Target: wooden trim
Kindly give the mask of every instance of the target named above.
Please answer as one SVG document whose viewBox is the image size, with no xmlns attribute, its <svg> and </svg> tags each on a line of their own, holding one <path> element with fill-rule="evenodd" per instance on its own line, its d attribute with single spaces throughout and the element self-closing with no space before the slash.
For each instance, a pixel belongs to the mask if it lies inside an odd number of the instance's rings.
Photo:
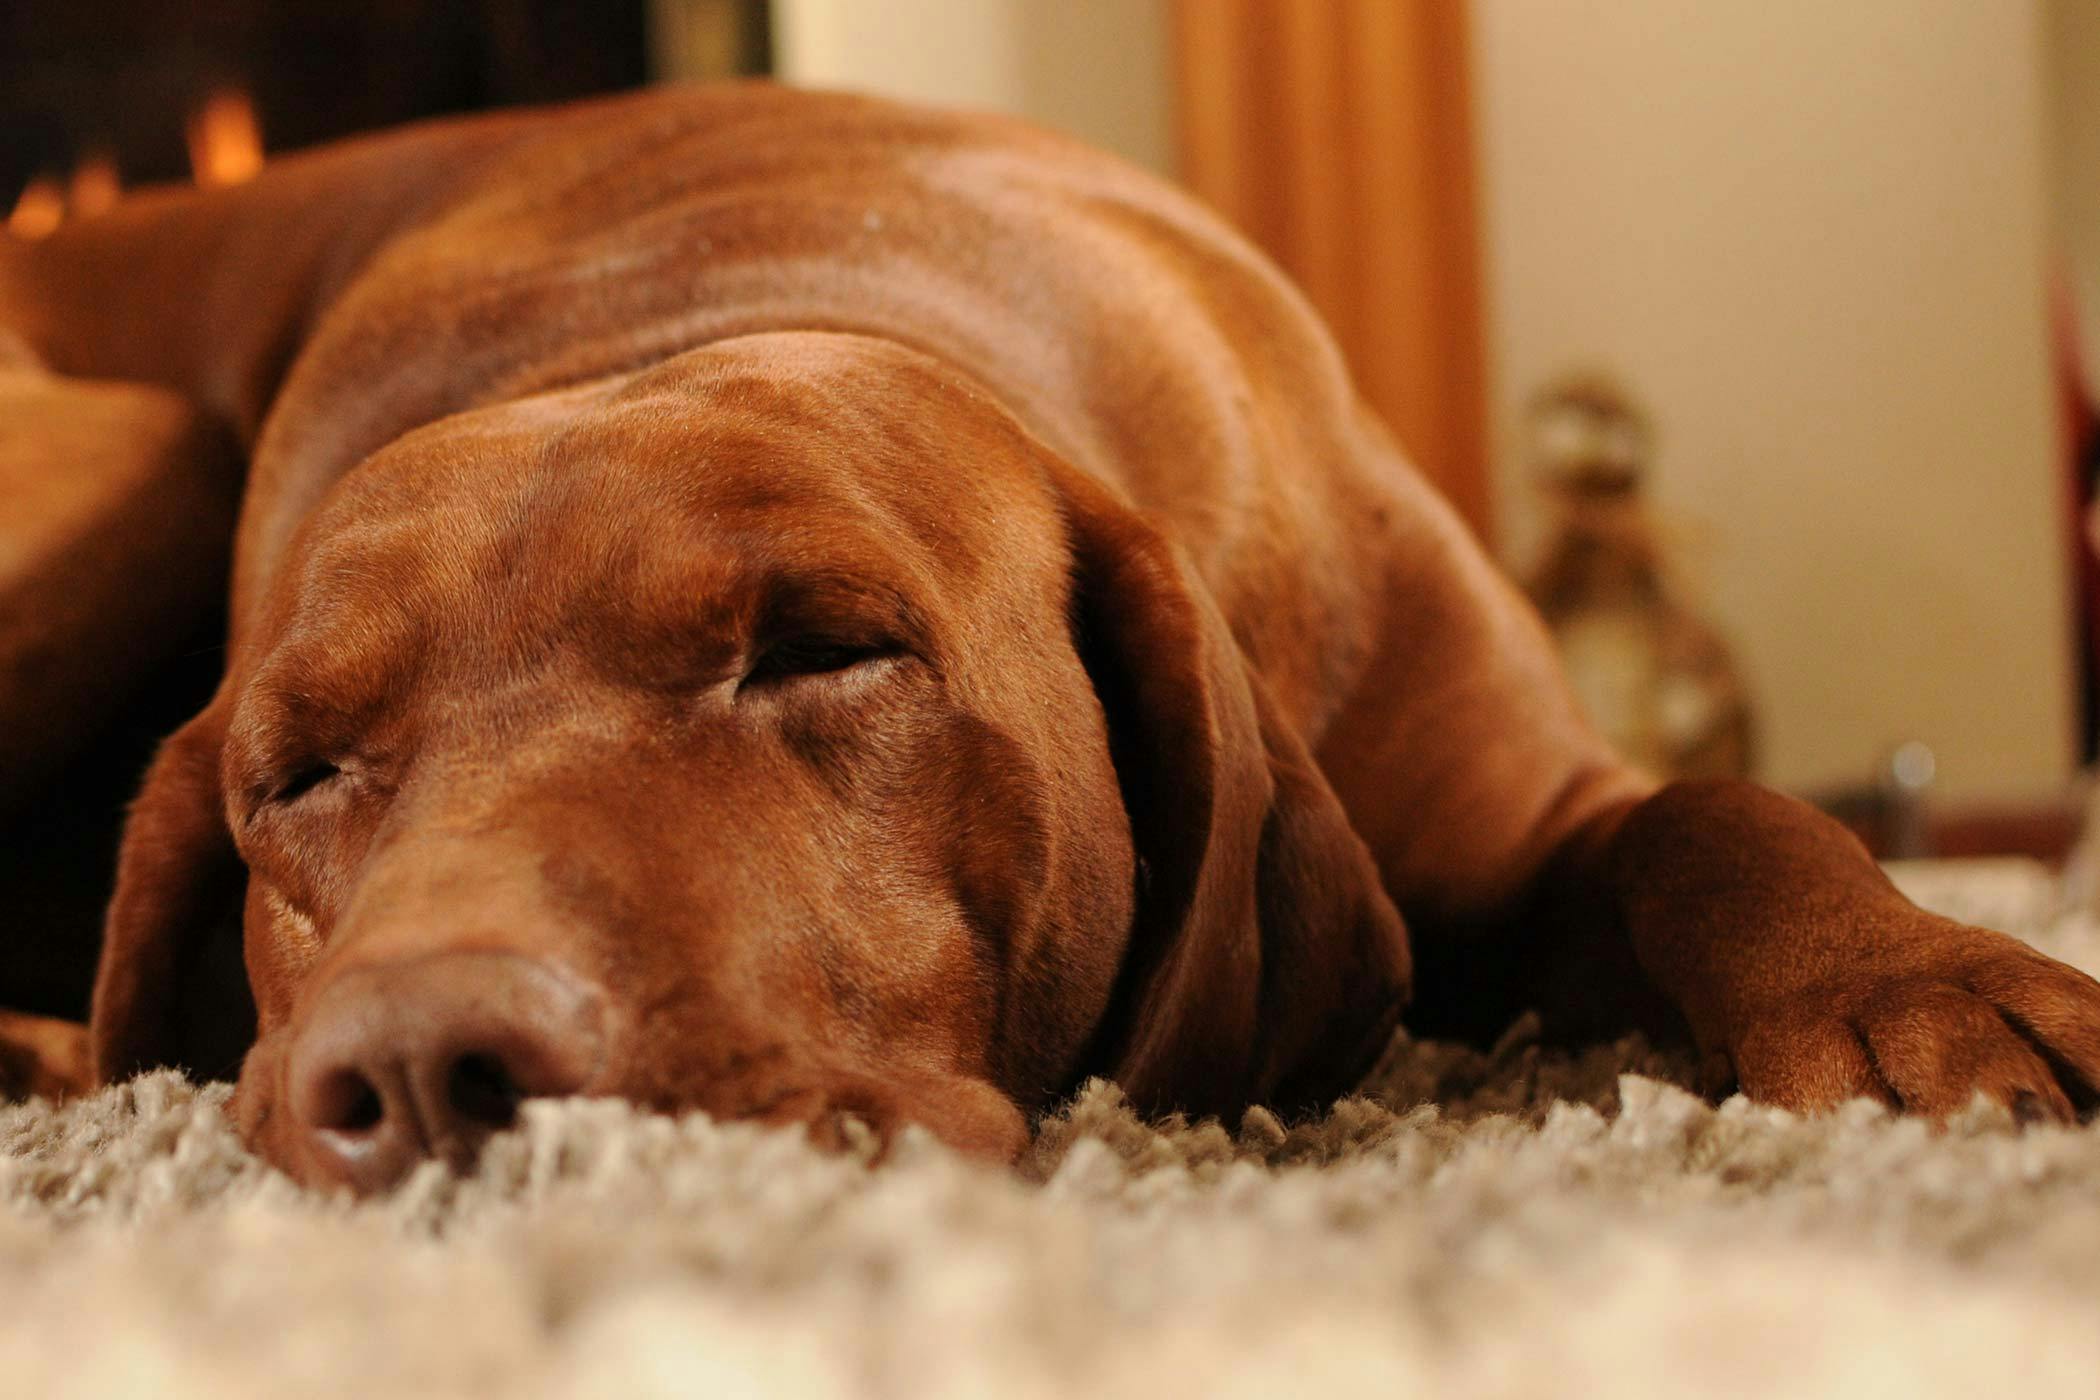
<svg viewBox="0 0 2100 1400">
<path fill-rule="evenodd" d="M 1237 223 L 1292 275 L 1334 329 L 1367 400 L 1386 418 L 1422 468 L 1485 539 L 1491 526 L 1481 285 L 1465 7 L 1454 0 L 1174 0 L 1174 44 L 1181 167 L 1185 182 Z"/>
</svg>

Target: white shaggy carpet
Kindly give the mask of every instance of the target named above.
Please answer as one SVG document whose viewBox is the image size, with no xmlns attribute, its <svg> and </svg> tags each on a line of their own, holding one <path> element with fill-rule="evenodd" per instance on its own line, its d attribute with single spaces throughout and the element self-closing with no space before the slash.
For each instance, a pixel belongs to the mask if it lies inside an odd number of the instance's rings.
<svg viewBox="0 0 2100 1400">
<path fill-rule="evenodd" d="M 240 1152 L 217 1111 L 223 1092 L 156 1075 L 62 1110 L 35 1103 L 0 1112 L 0 1395 L 1101 1395 L 1434 1393 L 1440 1396 L 2100 1394 L 2100 1128 L 2026 1131 L 1981 1106 L 1943 1135 L 1861 1103 L 1827 1119 L 1799 1120 L 1734 1101 L 1714 1109 L 1661 1081 L 1673 1068 L 1633 1042 L 1575 1058 L 1543 1056 L 1516 1033 L 1495 1056 L 1399 1044 L 1365 1090 L 1318 1123 L 1286 1131 L 1260 1110 L 1234 1128 L 1138 1123 L 1102 1085 L 1045 1126 L 1023 1178 L 964 1165 L 916 1135 L 881 1169 L 817 1155 L 790 1134 L 641 1117 L 604 1102 L 538 1107 L 468 1183 L 421 1175 L 390 1201 L 358 1208 L 301 1193 Z M 2053 912 L 2053 886 L 2031 867 L 1910 871 L 1912 892 L 1950 913 L 2024 933 L 2059 955 L 2100 970 L 2100 925 Z"/>
</svg>

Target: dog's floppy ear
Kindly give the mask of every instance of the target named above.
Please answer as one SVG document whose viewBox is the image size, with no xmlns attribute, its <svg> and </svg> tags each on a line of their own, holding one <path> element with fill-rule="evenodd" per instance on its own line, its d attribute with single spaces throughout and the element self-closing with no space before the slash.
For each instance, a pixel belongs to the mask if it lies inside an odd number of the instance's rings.
<svg viewBox="0 0 2100 1400">
<path fill-rule="evenodd" d="M 252 1041 L 256 1024 L 240 952 L 245 871 L 225 821 L 218 768 L 225 724 L 215 703 L 162 743 L 127 821 L 93 996 L 89 1032 L 93 1077 L 104 1084 L 159 1065 L 178 1066 L 201 1078 L 231 1077 Z"/>
<path fill-rule="evenodd" d="M 1411 991 L 1407 935 L 1367 851 L 1300 738 L 1276 711 L 1207 590 L 1168 540 L 1106 488 L 1067 469 L 1059 473 L 1075 557 L 1074 629 L 1081 656 L 1107 717 L 1111 749 L 1140 864 L 1137 911 L 1115 992 L 1090 1059 L 1144 1109 L 1220 1113 L 1251 1100 L 1306 1108 L 1346 1090 L 1384 1046 Z"/>
</svg>

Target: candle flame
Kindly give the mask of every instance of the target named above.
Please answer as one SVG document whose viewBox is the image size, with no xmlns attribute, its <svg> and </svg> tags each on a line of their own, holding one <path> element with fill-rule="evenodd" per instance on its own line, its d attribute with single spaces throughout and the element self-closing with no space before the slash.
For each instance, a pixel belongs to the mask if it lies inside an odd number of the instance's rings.
<svg viewBox="0 0 2100 1400">
<path fill-rule="evenodd" d="M 84 157 L 75 169 L 68 184 L 66 210 L 69 217 L 92 217 L 105 212 L 118 202 L 121 191 L 121 182 L 118 165 L 113 154 L 105 150 L 92 150 Z"/>
<path fill-rule="evenodd" d="M 263 143 L 259 122 L 252 101 L 244 91 L 236 88 L 222 88 L 210 94 L 192 117 L 186 130 L 195 182 L 201 186 L 223 186 L 241 183 L 253 177 L 263 164 Z"/>
<path fill-rule="evenodd" d="M 55 231 L 65 216 L 66 198 L 64 188 L 54 177 L 42 176 L 31 181 L 23 190 L 7 219 L 7 228 L 12 235 L 29 240 L 40 239 Z"/>
</svg>

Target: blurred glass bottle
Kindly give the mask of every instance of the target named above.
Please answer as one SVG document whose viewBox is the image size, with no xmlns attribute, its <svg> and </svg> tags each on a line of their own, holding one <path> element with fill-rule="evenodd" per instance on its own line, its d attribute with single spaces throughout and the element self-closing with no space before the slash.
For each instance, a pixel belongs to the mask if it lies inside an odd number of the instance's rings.
<svg viewBox="0 0 2100 1400">
<path fill-rule="evenodd" d="M 1624 756 L 1661 778 L 1744 776 L 1753 764 L 1753 726 L 1746 686 L 1718 632 L 1672 598 L 1657 531 L 1640 494 L 1654 439 L 1648 419 L 1615 384 L 1598 376 L 1573 376 L 1548 386 L 1533 400 L 1527 424 L 1532 465 L 1554 516 L 1549 541 L 1527 589 L 1555 637 L 1574 688 L 1589 717 Z"/>
</svg>

